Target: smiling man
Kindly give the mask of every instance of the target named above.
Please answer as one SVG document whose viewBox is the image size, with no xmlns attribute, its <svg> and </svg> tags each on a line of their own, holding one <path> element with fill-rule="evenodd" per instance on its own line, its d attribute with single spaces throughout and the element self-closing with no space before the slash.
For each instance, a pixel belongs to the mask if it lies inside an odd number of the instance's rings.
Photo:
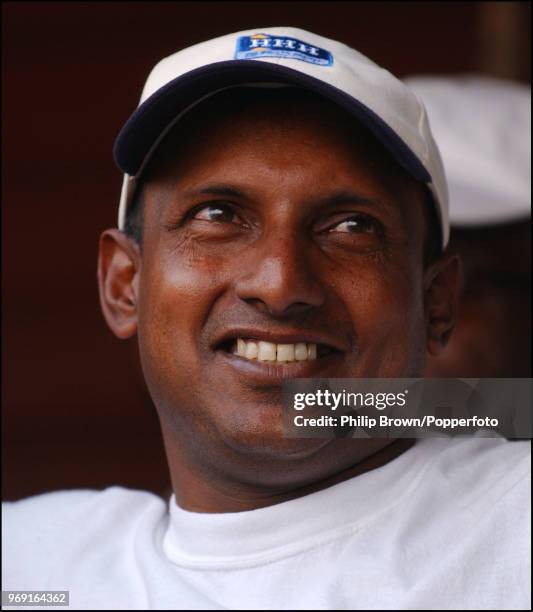
<svg viewBox="0 0 533 612">
<path fill-rule="evenodd" d="M 102 238 L 101 278 L 103 311 L 117 336 L 126 337 L 138 330 L 144 374 L 161 417 L 175 491 L 181 506 L 198 511 L 233 511 L 268 505 L 303 493 L 299 490 L 349 469 L 351 474 L 366 469 L 367 457 L 382 449 L 387 457 L 406 448 L 408 442 L 374 439 L 358 443 L 285 439 L 281 427 L 281 381 L 289 377 L 391 377 L 415 375 L 423 363 L 425 343 L 423 283 L 440 284 L 431 303 L 435 340 L 452 325 L 452 299 L 455 260 L 445 259 L 425 265 L 439 238 L 424 186 L 409 177 L 374 138 L 348 115 L 309 91 L 290 88 L 230 88 L 198 105 L 173 128 L 145 170 L 131 216 L 143 218 L 131 223 L 138 231 L 109 230 Z"/>
<path fill-rule="evenodd" d="M 172 55 L 155 67 L 146 84 L 141 104 L 125 125 L 115 145 L 116 162 L 125 174 L 118 228 L 102 233 L 98 276 L 105 320 L 120 339 L 137 334 L 143 371 L 161 423 L 173 488 L 168 505 L 152 494 L 113 487 L 101 492 L 83 491 L 48 494 L 6 506 L 13 535 L 4 551 L 5 589 L 69 589 L 71 607 L 151 609 L 302 609 L 528 608 L 527 547 L 529 446 L 497 440 L 293 439 L 282 436 L 281 382 L 294 377 L 412 377 L 420 375 L 427 355 L 440 352 L 453 330 L 459 282 L 459 259 L 445 251 L 448 235 L 446 187 L 440 159 L 421 104 L 405 86 L 359 53 L 335 41 L 293 28 L 269 28 L 224 36 Z"/>
</svg>

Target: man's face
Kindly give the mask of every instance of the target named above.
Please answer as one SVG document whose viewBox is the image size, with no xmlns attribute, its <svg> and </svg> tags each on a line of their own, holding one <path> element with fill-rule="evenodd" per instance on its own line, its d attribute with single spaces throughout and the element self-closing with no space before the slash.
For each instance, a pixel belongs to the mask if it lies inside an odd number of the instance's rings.
<svg viewBox="0 0 533 612">
<path fill-rule="evenodd" d="M 207 120 L 190 134 L 170 136 L 144 188 L 144 242 L 135 300 L 141 359 L 148 387 L 159 412 L 165 440 L 180 440 L 198 460 L 212 463 L 236 456 L 262 461 L 313 459 L 326 473 L 339 467 L 340 455 L 353 462 L 360 448 L 377 449 L 388 441 L 285 439 L 282 434 L 281 381 L 295 377 L 415 377 L 423 367 L 426 339 L 423 251 L 426 232 L 423 188 L 410 179 L 366 132 L 349 124 L 330 107 L 311 102 L 295 106 L 258 105 L 239 115 Z M 308 359 L 280 363 L 260 358 L 300 354 L 305 345 Z M 258 345 L 259 359 L 235 354 L 238 347 L 252 357 Z"/>
</svg>

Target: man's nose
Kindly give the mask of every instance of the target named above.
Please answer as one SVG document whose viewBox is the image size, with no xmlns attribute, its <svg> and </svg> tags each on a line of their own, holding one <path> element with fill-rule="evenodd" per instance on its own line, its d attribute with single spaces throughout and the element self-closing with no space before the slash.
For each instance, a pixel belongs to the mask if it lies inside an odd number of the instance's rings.
<svg viewBox="0 0 533 612">
<path fill-rule="evenodd" d="M 325 290 L 319 280 L 310 260 L 310 243 L 290 233 L 273 231 L 270 236 L 260 240 L 243 253 L 242 272 L 236 284 L 236 292 L 239 298 L 263 312 L 267 312 L 273 316 L 281 318 L 304 312 L 322 305 L 325 300 Z"/>
</svg>

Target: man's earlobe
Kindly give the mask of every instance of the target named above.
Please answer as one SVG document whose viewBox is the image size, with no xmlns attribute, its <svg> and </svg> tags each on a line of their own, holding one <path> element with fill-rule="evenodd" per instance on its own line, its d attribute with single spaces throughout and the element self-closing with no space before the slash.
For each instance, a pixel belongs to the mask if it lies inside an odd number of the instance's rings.
<svg viewBox="0 0 533 612">
<path fill-rule="evenodd" d="M 445 253 L 439 260 L 429 266 L 425 274 L 424 285 L 424 297 L 427 337 L 427 350 L 430 355 L 435 356 L 441 353 L 448 341 L 453 331 L 458 316 L 460 296 L 462 267 L 460 257 L 456 254 Z"/>
<path fill-rule="evenodd" d="M 118 229 L 110 229 L 102 233 L 99 244 L 98 281 L 101 308 L 107 323 L 115 335 L 123 340 L 135 334 L 137 329 L 137 298 L 141 260 L 139 246 Z"/>
</svg>

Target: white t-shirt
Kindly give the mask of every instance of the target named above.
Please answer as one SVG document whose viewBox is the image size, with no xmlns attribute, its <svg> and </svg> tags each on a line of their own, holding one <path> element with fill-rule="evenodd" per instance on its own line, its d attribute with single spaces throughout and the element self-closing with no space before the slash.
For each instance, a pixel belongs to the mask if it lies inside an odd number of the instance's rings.
<svg viewBox="0 0 533 612">
<path fill-rule="evenodd" d="M 44 494 L 4 505 L 3 590 L 69 590 L 71 609 L 462 609 L 530 609 L 530 492 L 531 442 L 508 442 L 501 439 L 433 438 L 418 441 L 413 447 L 387 465 L 315 493 L 266 508 L 236 513 L 210 514 L 185 511 L 171 497 L 168 503 L 151 493 L 112 486 L 102 491 L 78 490 Z"/>
</svg>

